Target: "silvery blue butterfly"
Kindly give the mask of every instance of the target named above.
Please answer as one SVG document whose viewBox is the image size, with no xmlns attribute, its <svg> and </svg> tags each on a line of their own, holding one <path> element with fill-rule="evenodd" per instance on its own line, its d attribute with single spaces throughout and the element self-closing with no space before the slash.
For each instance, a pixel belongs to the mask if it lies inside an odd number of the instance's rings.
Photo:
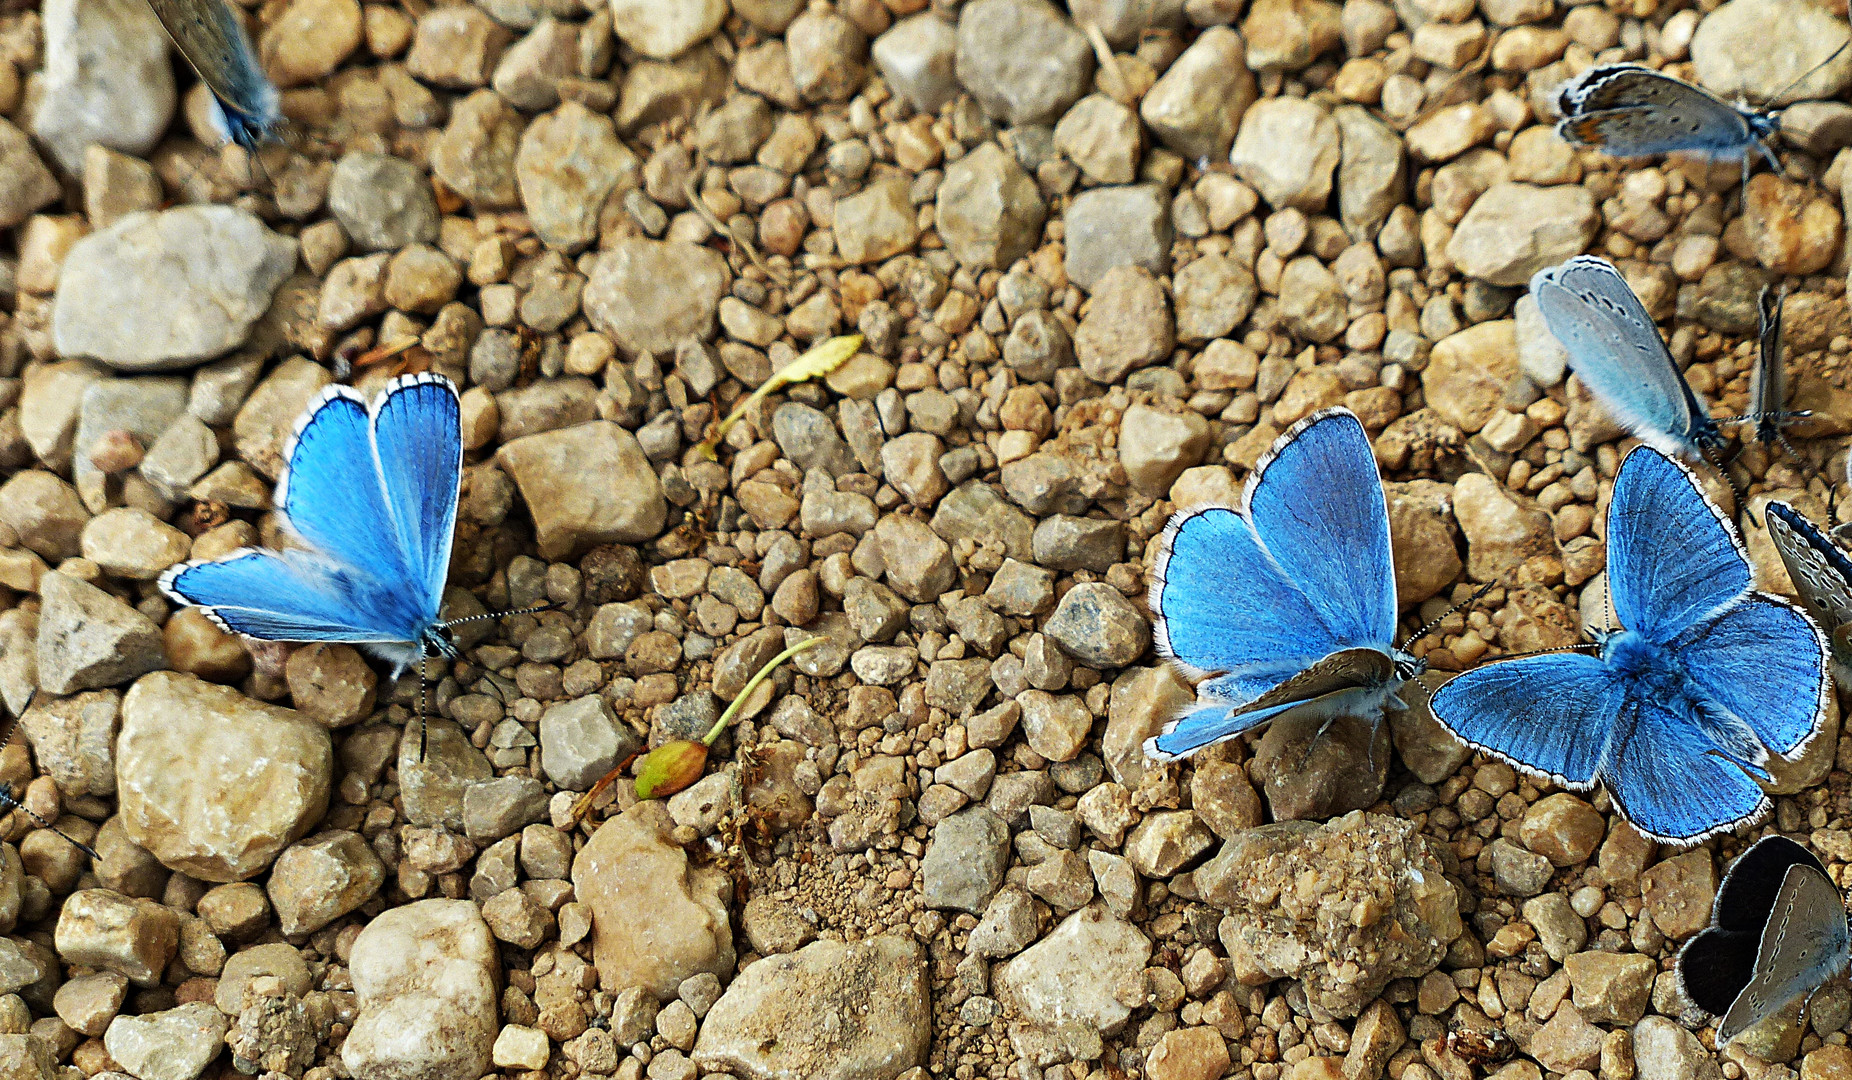
<svg viewBox="0 0 1852 1080">
<path fill-rule="evenodd" d="M 1617 269 L 1603 258 L 1582 255 L 1536 273 L 1529 284 L 1549 331 L 1568 352 L 1570 366 L 1610 414 L 1643 442 L 1669 454 L 1698 458 L 1715 452 L 1725 441 L 1718 423 L 1681 373 L 1648 313 Z"/>
<path fill-rule="evenodd" d="M 1817 858 L 1799 844 L 1779 835 L 1758 840 L 1730 866 L 1714 902 L 1711 926 L 1691 939 L 1679 954 L 1676 970 L 1687 998 L 1704 1010 L 1720 1018 L 1715 1043 L 1720 1050 L 1738 1035 L 1800 999 L 1808 997 L 1846 967 L 1852 955 L 1852 940 L 1841 895 Z"/>
<path fill-rule="evenodd" d="M 273 641 L 358 643 L 395 665 L 395 676 L 429 656 L 457 657 L 456 646 L 440 612 L 451 552 L 461 480 L 462 447 L 458 391 L 447 378 L 418 373 L 394 379 L 371 407 L 355 389 L 337 384 L 324 389 L 296 423 L 274 502 L 288 530 L 310 549 L 239 549 L 218 560 L 190 562 L 170 569 L 159 581 L 164 592 L 177 602 L 196 606 L 225 631 Z"/>
<path fill-rule="evenodd" d="M 1369 439 L 1358 417 L 1342 408 L 1313 413 L 1283 434 L 1250 474 L 1239 509 L 1222 506 L 1197 507 L 1174 515 L 1161 537 L 1149 598 L 1158 652 L 1192 675 L 1209 676 L 1197 686 L 1198 704 L 1144 743 L 1147 756 L 1163 760 L 1179 758 L 1257 727 L 1292 709 L 1315 710 L 1327 717 L 1380 715 L 1383 709 L 1404 707 L 1396 696 L 1403 684 L 1425 670 L 1425 662 L 1394 647 L 1397 609 L 1387 509 Z"/>
<path fill-rule="evenodd" d="M 1771 805 L 1756 781 L 1766 779 L 1769 753 L 1792 760 L 1820 730 L 1828 689 L 1826 640 L 1806 613 L 1782 600 L 1752 590 L 1753 570 L 1732 524 L 1703 497 L 1688 469 L 1648 445 L 1629 453 L 1616 476 L 1607 518 L 1608 576 L 1613 609 L 1624 627 L 1597 634 L 1598 655 L 1559 652 L 1488 664 L 1457 677 L 1440 689 L 1431 702 L 1435 717 L 1462 741 L 1527 773 L 1578 791 L 1602 783 L 1617 807 L 1641 832 L 1670 844 L 1689 845 L 1759 818 Z"/>
<path fill-rule="evenodd" d="M 223 137 L 252 153 L 285 122 L 280 110 L 280 95 L 260 65 L 240 17 L 224 0 L 149 0 L 150 5 L 177 46 L 211 92 L 215 123 Z"/>
</svg>

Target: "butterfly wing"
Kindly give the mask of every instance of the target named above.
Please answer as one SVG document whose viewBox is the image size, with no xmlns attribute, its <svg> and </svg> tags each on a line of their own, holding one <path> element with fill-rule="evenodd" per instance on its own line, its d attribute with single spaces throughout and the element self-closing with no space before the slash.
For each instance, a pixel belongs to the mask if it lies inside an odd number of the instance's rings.
<svg viewBox="0 0 1852 1080">
<path fill-rule="evenodd" d="M 1599 775 L 1616 807 L 1642 833 L 1659 841 L 1683 847 L 1756 820 L 1767 812 L 1770 801 L 1746 769 L 1757 769 L 1761 753 L 1746 725 L 1704 714 L 1679 695 L 1662 698 L 1642 694 L 1627 696 L 1614 723 L 1615 733 Z"/>
<path fill-rule="evenodd" d="M 1346 409 L 1317 412 L 1293 427 L 1258 466 L 1245 492 L 1246 513 L 1274 560 L 1305 595 L 1339 645 L 1390 649 L 1395 630 L 1397 608 L 1387 507 L 1371 445 L 1361 421 Z"/>
<path fill-rule="evenodd" d="M 220 103 L 229 136 L 248 148 L 263 140 L 282 123 L 279 94 L 263 71 L 241 20 L 223 0 L 149 0 L 149 3 L 186 60 L 192 65 Z"/>
<path fill-rule="evenodd" d="M 1338 697 L 1349 691 L 1381 688 L 1395 677 L 1394 663 L 1386 653 L 1368 648 L 1341 650 L 1290 677 L 1248 704 L 1232 706 L 1212 697 L 1164 726 L 1160 734 L 1146 741 L 1146 755 L 1162 761 L 1183 757 L 1205 746 L 1231 739 L 1287 712 L 1318 702 L 1337 704 Z"/>
<path fill-rule="evenodd" d="M 1852 560 L 1842 548 L 1785 502 L 1771 502 L 1766 506 L 1765 519 L 1768 532 L 1801 599 L 1824 625 L 1834 628 L 1852 622 Z"/>
<path fill-rule="evenodd" d="M 1671 644 L 1687 677 L 1703 689 L 1706 695 L 1747 725 L 1761 745 L 1785 758 L 1795 758 L 1818 733 L 1825 714 L 1830 684 L 1828 643 L 1824 634 L 1802 611 L 1784 601 L 1755 592 L 1725 607 L 1716 617 L 1695 626 Z"/>
<path fill-rule="evenodd" d="M 414 642 L 420 626 L 402 589 L 393 589 L 361 573 L 300 552 L 279 553 L 260 549 L 240 549 L 219 560 L 190 562 L 169 569 L 158 582 L 165 593 L 178 602 L 197 606 L 224 631 L 277 641 Z"/>
<path fill-rule="evenodd" d="M 440 375 L 422 373 L 395 378 L 375 405 L 372 416 L 372 442 L 390 521 L 397 535 L 398 557 L 410 574 L 409 582 L 428 619 L 436 619 L 449 569 L 461 480 L 462 450 L 459 398 L 454 384 Z"/>
<path fill-rule="evenodd" d="M 1776 905 L 1790 867 L 1810 866 L 1825 874 L 1817 858 L 1803 846 L 1783 836 L 1773 835 L 1757 841 L 1738 857 L 1725 874 L 1713 905 L 1712 925 L 1694 937 L 1682 949 L 1676 966 L 1686 997 L 1712 1015 L 1724 1016 L 1752 979 L 1762 933 Z"/>
<path fill-rule="evenodd" d="M 1181 512 L 1167 525 L 1153 569 L 1150 605 L 1156 617 L 1155 639 L 1159 653 L 1196 672 L 1221 673 L 1198 690 L 1230 702 L 1247 703 L 1335 652 L 1354 646 L 1386 649 L 1393 629 L 1393 583 L 1389 580 L 1386 515 L 1371 458 L 1369 496 L 1350 506 L 1352 525 L 1322 517 L 1333 505 L 1323 492 L 1305 507 L 1308 531 L 1367 536 L 1380 518 L 1383 535 L 1380 547 L 1365 538 L 1355 546 L 1326 550 L 1285 535 L 1302 526 L 1289 522 L 1273 529 L 1281 505 L 1271 489 L 1301 490 L 1328 482 L 1315 471 L 1330 467 L 1328 439 L 1356 422 L 1349 414 L 1319 414 L 1285 434 L 1250 477 L 1242 511 L 1212 505 Z M 1337 602 L 1328 597 L 1315 599 L 1301 581 L 1330 581 L 1334 567 L 1308 568 L 1304 563 L 1337 558 L 1381 566 L 1389 615 L 1384 626 L 1369 633 L 1351 633 L 1342 606 L 1329 622 L 1327 613 Z M 1369 455 L 1360 425 L 1350 429 Z M 1249 517 L 1257 505 L 1264 517 Z"/>
<path fill-rule="evenodd" d="M 400 556 L 393 521 L 374 456 L 369 413 L 363 396 L 348 386 L 328 386 L 301 416 L 285 454 L 287 465 L 277 490 L 276 503 L 293 532 L 332 561 L 358 568 L 383 581 L 407 581 L 409 571 Z"/>
<path fill-rule="evenodd" d="M 1686 997 L 1705 1012 L 1718 1016 L 1725 1015 L 1751 981 L 1759 944 L 1760 924 L 1752 931 L 1732 931 L 1709 928 L 1692 937 L 1680 952 L 1677 962 L 1678 977 Z"/>
<path fill-rule="evenodd" d="M 1675 365 L 1654 323 L 1615 266 L 1595 256 L 1579 256 L 1537 273 L 1529 284 L 1550 332 L 1567 350 L 1573 370 L 1616 419 L 1647 444 L 1669 453 L 1699 457 L 1704 446 L 1719 439 L 1715 422 Z"/>
<path fill-rule="evenodd" d="M 1645 67 L 1625 64 L 1596 66 L 1559 89 L 1556 101 L 1563 118 L 1557 128 L 1563 139 L 1624 158 L 1676 151 L 1698 152 L 1715 157 L 1738 157 L 1758 142 L 1749 115 L 1699 87 Z"/>
<path fill-rule="evenodd" d="M 1623 625 L 1655 642 L 1665 644 L 1746 594 L 1752 581 L 1752 568 L 1731 524 L 1705 499 L 1688 469 L 1652 447 L 1638 447 L 1625 458 L 1616 478 L 1608 516 L 1608 567 L 1614 607 Z"/>
<path fill-rule="evenodd" d="M 1625 696 L 1623 688 L 1600 659 L 1577 653 L 1556 653 L 1497 662 L 1460 674 L 1436 691 L 1431 700 L 1432 715 L 1458 739 L 1477 750 L 1491 755 L 1532 776 L 1547 778 L 1564 787 L 1585 791 L 1594 783 Z"/>
<path fill-rule="evenodd" d="M 1816 856 L 1801 844 L 1778 834 L 1757 840 L 1735 860 L 1726 872 L 1713 905 L 1713 925 L 1728 931 L 1750 931 L 1758 940 L 1774 908 L 1789 868 L 1798 865 L 1810 866 L 1824 874 L 1825 869 Z"/>
<path fill-rule="evenodd" d="M 1771 914 L 1762 932 L 1755 959 L 1753 976 L 1732 1004 L 1717 1029 L 1717 1043 L 1721 1047 L 1752 1026 L 1813 991 L 1847 965 L 1848 931 L 1843 901 L 1837 888 L 1816 865 L 1797 864 L 1787 869 Z"/>
</svg>

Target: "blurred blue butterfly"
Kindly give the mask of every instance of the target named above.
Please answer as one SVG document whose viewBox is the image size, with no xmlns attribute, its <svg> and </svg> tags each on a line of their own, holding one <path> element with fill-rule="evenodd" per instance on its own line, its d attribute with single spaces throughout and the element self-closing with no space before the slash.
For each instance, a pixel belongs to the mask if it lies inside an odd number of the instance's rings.
<svg viewBox="0 0 1852 1080">
<path fill-rule="evenodd" d="M 223 0 L 149 0 L 150 5 L 177 46 L 211 92 L 212 120 L 224 138 L 251 152 L 274 136 L 283 123 L 280 94 L 259 63 L 240 16 Z"/>
<path fill-rule="evenodd" d="M 1852 935 L 1841 895 L 1817 858 L 1798 843 L 1778 835 L 1758 840 L 1731 865 L 1714 900 L 1711 926 L 1691 939 L 1678 955 L 1677 972 L 1686 996 L 1702 1009 L 1721 1018 L 1714 1041 L 1720 1050 L 1742 1032 L 1811 994 L 1846 967 L 1852 955 Z"/>
<path fill-rule="evenodd" d="M 1701 494 L 1693 477 L 1680 463 L 1644 445 L 1627 455 L 1615 480 L 1607 524 L 1608 572 L 1613 608 L 1624 627 L 1597 635 L 1598 656 L 1567 652 L 1496 662 L 1458 676 L 1438 691 L 1431 704 L 1436 718 L 1466 744 L 1575 791 L 1602 783 L 1623 815 L 1646 835 L 1685 846 L 1754 820 L 1767 811 L 1770 801 L 1755 781 L 1766 780 L 1769 752 L 1793 760 L 1819 731 L 1828 689 L 1826 640 L 1806 613 L 1782 600 L 1752 590 L 1753 571 L 1733 527 Z"/>
<path fill-rule="evenodd" d="M 239 549 L 218 560 L 190 562 L 170 569 L 160 580 L 162 591 L 179 603 L 196 606 L 224 631 L 273 641 L 357 643 L 394 664 L 394 676 L 429 656 L 457 657 L 457 648 L 440 611 L 450 558 L 461 479 L 462 448 L 458 392 L 450 380 L 430 373 L 395 378 L 370 408 L 359 392 L 341 384 L 326 388 L 297 421 L 274 502 L 288 529 L 311 549 Z"/>
<path fill-rule="evenodd" d="M 1163 532 L 1148 602 L 1156 617 L 1157 651 L 1191 674 L 1210 676 L 1197 686 L 1198 704 L 1144 743 L 1147 756 L 1166 761 L 1235 737 L 1294 709 L 1317 710 L 1326 717 L 1381 714 L 1383 709 L 1404 707 L 1396 695 L 1405 682 L 1425 671 L 1425 662 L 1394 647 L 1397 609 L 1387 510 L 1369 440 L 1358 417 L 1341 407 L 1307 416 L 1279 438 L 1246 481 L 1241 509 L 1210 505 L 1178 513 Z"/>
<path fill-rule="evenodd" d="M 1715 453 L 1725 441 L 1718 423 L 1710 415 L 1709 408 L 1684 379 L 1650 316 L 1618 270 L 1604 258 L 1582 255 L 1536 273 L 1529 284 L 1548 329 L 1568 353 L 1570 366 L 1614 418 L 1642 441 L 1668 454 L 1699 458 Z"/>
</svg>

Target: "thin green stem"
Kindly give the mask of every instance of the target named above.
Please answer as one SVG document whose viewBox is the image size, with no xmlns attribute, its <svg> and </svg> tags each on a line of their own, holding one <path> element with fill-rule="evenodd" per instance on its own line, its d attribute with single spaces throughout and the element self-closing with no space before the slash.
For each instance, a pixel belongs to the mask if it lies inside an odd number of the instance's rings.
<svg viewBox="0 0 1852 1080">
<path fill-rule="evenodd" d="M 739 692 L 702 740 L 703 744 L 710 747 L 752 693 L 780 664 L 798 653 L 828 640 L 821 636 L 806 640 L 787 649 L 765 664 Z"/>
</svg>

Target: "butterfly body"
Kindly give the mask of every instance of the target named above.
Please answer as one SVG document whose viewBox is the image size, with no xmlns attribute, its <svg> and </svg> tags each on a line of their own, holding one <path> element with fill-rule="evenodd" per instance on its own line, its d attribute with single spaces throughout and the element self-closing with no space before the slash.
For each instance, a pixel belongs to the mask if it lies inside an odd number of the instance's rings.
<svg viewBox="0 0 1852 1080">
<path fill-rule="evenodd" d="M 1179 512 L 1165 529 L 1153 571 L 1150 599 L 1158 651 L 1192 675 L 1206 676 L 1197 688 L 1198 703 L 1145 743 L 1148 757 L 1171 760 L 1244 733 L 1289 712 L 1329 720 L 1342 716 L 1379 717 L 1385 708 L 1401 708 L 1397 692 L 1426 665 L 1393 645 L 1397 615 L 1386 506 L 1367 434 L 1353 413 L 1335 408 L 1306 417 L 1281 437 L 1250 475 L 1240 507 L 1210 506 Z"/>
<path fill-rule="evenodd" d="M 1608 518 L 1609 578 L 1614 609 L 1624 627 L 1597 635 L 1599 654 L 1553 653 L 1491 663 L 1459 676 L 1437 691 L 1432 704 L 1435 717 L 1464 742 L 1529 773 L 1581 791 L 1602 783 L 1621 812 L 1644 834 L 1668 843 L 1687 845 L 1759 818 L 1771 805 L 1760 787 L 1770 755 L 1793 760 L 1820 730 L 1828 686 L 1825 637 L 1804 612 L 1784 601 L 1752 590 L 1753 572 L 1732 524 L 1704 499 L 1688 469 L 1645 445 L 1627 455 L 1615 480 Z"/>
<path fill-rule="evenodd" d="M 211 91 L 215 122 L 226 139 L 251 152 L 273 138 L 284 123 L 279 92 L 263 70 L 241 20 L 225 0 L 147 0 L 184 57 Z"/>
<path fill-rule="evenodd" d="M 1720 427 L 1679 370 L 1650 316 L 1618 270 L 1604 258 L 1582 255 L 1536 273 L 1529 285 L 1551 334 L 1564 346 L 1572 369 L 1613 417 L 1644 442 L 1665 453 L 1696 459 L 1712 455 L 1726 442 Z"/>
<path fill-rule="evenodd" d="M 1686 996 L 1697 1006 L 1721 1018 L 1715 1038 L 1719 1049 L 1746 1030 L 1804 998 L 1847 967 L 1852 941 L 1841 896 L 1817 859 L 1801 845 L 1778 835 L 1758 840 L 1728 869 L 1714 902 L 1710 927 L 1693 937 L 1680 952 L 1676 969 Z"/>
<path fill-rule="evenodd" d="M 1621 157 L 1637 157 L 1670 152 L 1689 152 L 1720 159 L 1745 158 L 1753 150 L 1780 169 L 1767 144 L 1780 129 L 1779 114 L 1730 103 L 1693 84 L 1638 64 L 1597 65 L 1563 85 L 1555 95 L 1561 119 L 1556 130 L 1566 141 Z"/>
<path fill-rule="evenodd" d="M 178 602 L 196 605 L 225 631 L 273 641 L 337 641 L 359 644 L 402 670 L 426 656 L 456 656 L 456 645 L 441 614 L 460 484 L 462 455 L 458 397 L 455 387 L 441 376 L 422 374 L 394 379 L 370 407 L 355 389 L 330 386 L 306 409 L 284 454 L 288 464 L 274 500 L 291 534 L 306 546 L 277 551 L 246 547 L 217 560 L 191 562 L 169 569 L 159 583 Z"/>
</svg>

